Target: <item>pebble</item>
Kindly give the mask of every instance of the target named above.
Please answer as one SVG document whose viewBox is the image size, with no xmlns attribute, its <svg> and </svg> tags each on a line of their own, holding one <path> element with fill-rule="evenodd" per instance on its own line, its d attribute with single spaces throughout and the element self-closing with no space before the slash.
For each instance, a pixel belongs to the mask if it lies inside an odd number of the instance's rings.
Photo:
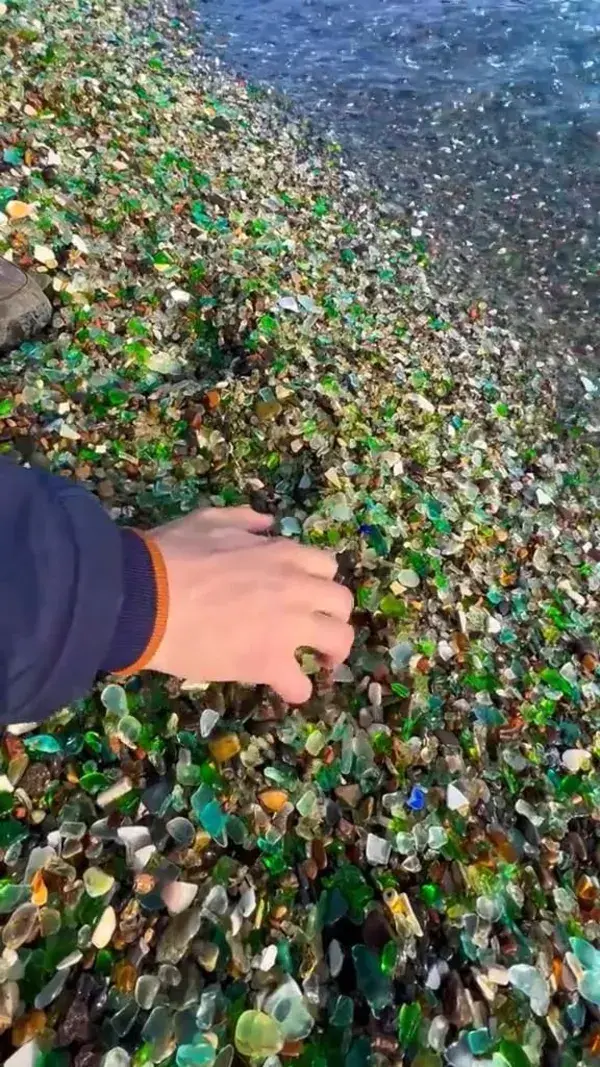
<svg viewBox="0 0 600 1067">
<path fill-rule="evenodd" d="M 116 928 L 117 922 L 115 910 L 111 905 L 105 908 L 98 923 L 94 929 L 92 936 L 92 944 L 99 949 L 106 947 L 110 942 Z"/>
<path fill-rule="evenodd" d="M 568 749 L 563 752 L 561 759 L 563 765 L 571 774 L 576 774 L 583 770 L 589 770 L 591 767 L 591 761 L 592 757 L 590 752 L 584 749 Z"/>
<path fill-rule="evenodd" d="M 167 908 L 170 915 L 177 915 L 189 908 L 197 895 L 198 891 L 198 885 L 184 882 L 177 881 L 171 883 L 163 888 L 161 892 L 161 897 Z"/>
</svg>

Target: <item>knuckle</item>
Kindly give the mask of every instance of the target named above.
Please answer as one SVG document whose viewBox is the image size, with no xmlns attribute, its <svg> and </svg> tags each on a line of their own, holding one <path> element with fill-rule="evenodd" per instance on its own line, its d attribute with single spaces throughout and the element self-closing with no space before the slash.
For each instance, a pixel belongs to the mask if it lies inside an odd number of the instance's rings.
<svg viewBox="0 0 600 1067">
<path fill-rule="evenodd" d="M 354 629 L 348 624 L 342 624 L 338 633 L 338 646 L 341 652 L 347 655 L 351 648 L 354 640 Z"/>
<path fill-rule="evenodd" d="M 350 590 L 344 586 L 336 586 L 339 590 L 338 596 L 340 604 L 344 611 L 347 617 L 349 617 L 353 610 L 354 606 L 354 598 Z"/>
</svg>

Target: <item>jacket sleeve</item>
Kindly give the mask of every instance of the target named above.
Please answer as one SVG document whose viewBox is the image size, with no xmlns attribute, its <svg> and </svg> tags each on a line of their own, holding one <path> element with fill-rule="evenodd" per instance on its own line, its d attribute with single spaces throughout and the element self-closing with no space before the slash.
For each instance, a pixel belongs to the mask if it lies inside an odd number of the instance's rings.
<svg viewBox="0 0 600 1067">
<path fill-rule="evenodd" d="M 19 467 L 5 459 L 0 459 L 0 724 L 41 720 L 71 701 L 86 694 L 100 670 L 122 670 L 139 661 L 152 636 L 156 606 L 156 589 L 151 555 L 142 536 L 116 526 L 94 496 L 72 482 L 37 469 Z"/>
</svg>

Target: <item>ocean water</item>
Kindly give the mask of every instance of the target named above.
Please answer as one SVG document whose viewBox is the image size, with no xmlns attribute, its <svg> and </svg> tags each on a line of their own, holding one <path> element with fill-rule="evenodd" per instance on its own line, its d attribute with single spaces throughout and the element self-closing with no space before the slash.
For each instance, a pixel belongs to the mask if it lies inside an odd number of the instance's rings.
<svg viewBox="0 0 600 1067">
<path fill-rule="evenodd" d="M 600 354 L 600 0 L 324 0 L 198 0 L 198 16 L 205 44 L 223 62 L 252 80 L 282 90 L 342 145 L 349 165 L 369 171 L 384 188 L 387 197 L 425 228 L 447 285 L 471 298 L 483 298 L 510 316 L 533 343 L 591 362 Z"/>
</svg>

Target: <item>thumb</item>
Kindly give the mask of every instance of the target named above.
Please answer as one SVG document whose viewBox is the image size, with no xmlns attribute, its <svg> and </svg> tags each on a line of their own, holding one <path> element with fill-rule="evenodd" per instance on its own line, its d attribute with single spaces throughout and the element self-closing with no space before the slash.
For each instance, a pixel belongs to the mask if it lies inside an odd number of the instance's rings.
<svg viewBox="0 0 600 1067">
<path fill-rule="evenodd" d="M 287 703 L 298 704 L 306 702 L 312 694 L 312 683 L 294 659 L 290 662 L 289 666 L 282 667 L 275 678 L 269 684 Z"/>
</svg>

